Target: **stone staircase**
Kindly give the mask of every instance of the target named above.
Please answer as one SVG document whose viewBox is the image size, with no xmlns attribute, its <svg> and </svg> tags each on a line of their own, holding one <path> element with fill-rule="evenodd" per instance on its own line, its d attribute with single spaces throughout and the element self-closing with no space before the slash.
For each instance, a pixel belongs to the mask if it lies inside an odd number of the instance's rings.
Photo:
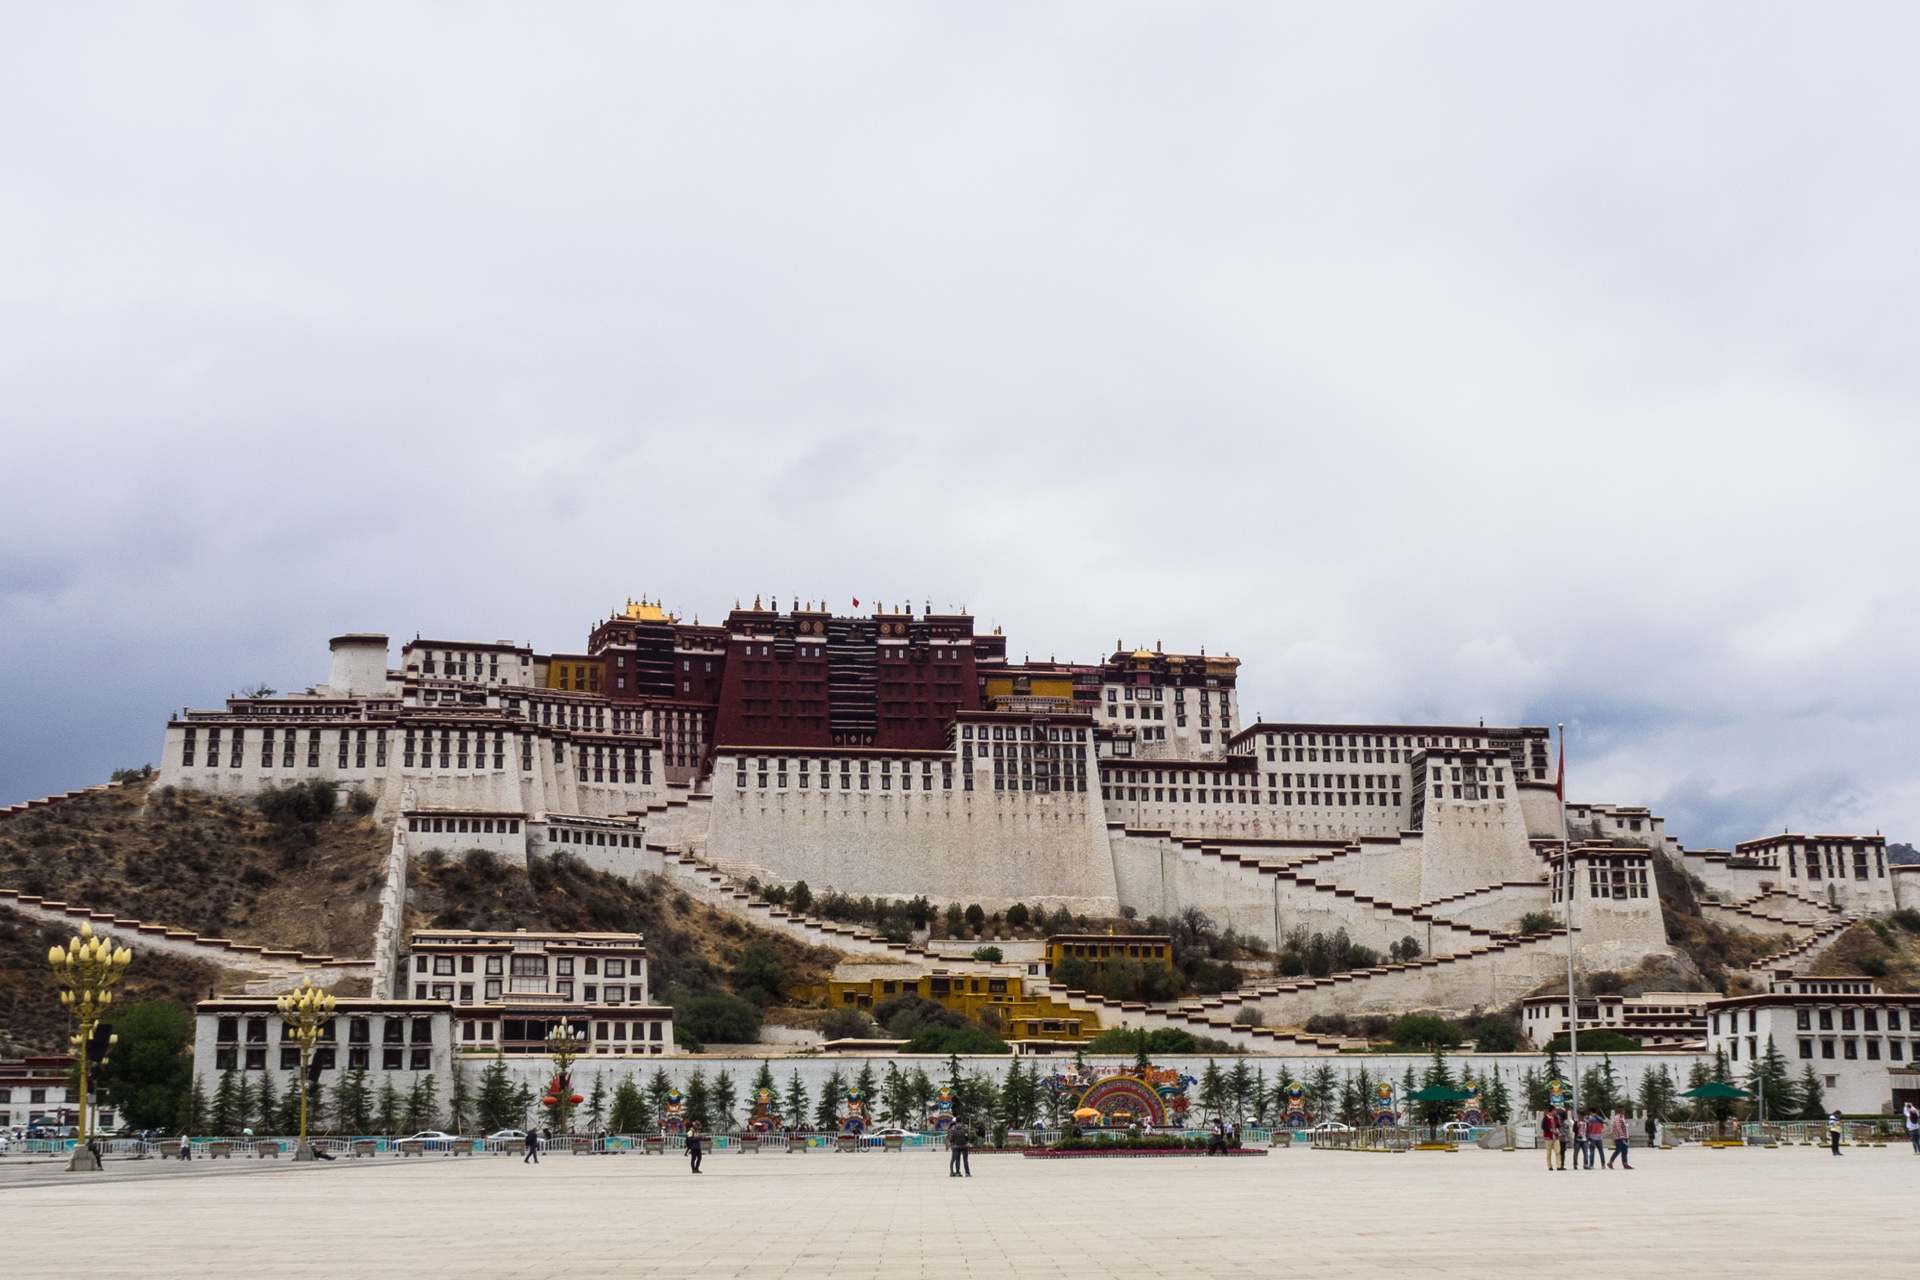
<svg viewBox="0 0 1920 1280">
<path fill-rule="evenodd" d="M 1756 961 L 1749 965 L 1749 971 L 1758 974 L 1780 969 L 1792 969 L 1812 963 L 1860 919 L 1856 916 L 1847 914 L 1816 929 L 1810 934 L 1785 950 Z"/>
</svg>

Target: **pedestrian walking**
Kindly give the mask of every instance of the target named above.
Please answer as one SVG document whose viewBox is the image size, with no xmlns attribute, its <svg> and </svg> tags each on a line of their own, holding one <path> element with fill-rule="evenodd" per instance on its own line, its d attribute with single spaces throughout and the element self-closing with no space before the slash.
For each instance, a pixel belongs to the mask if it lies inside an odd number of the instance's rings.
<svg viewBox="0 0 1920 1280">
<path fill-rule="evenodd" d="M 950 1151 L 950 1177 L 971 1177 L 969 1154 L 971 1135 L 967 1124 L 963 1121 L 955 1121 L 948 1131 L 948 1139 Z"/>
<path fill-rule="evenodd" d="M 523 1164 L 529 1162 L 538 1163 L 541 1141 L 538 1131 L 527 1131 L 523 1139 Z"/>
<path fill-rule="evenodd" d="M 1913 1150 L 1916 1154 L 1920 1154 L 1920 1108 L 1910 1101 L 1904 1107 L 1905 1124 Z"/>
<path fill-rule="evenodd" d="M 689 1126 L 686 1136 L 686 1151 L 690 1160 L 691 1172 L 700 1175 L 703 1151 L 700 1127 L 697 1123 Z"/>
<path fill-rule="evenodd" d="M 1541 1139 L 1546 1150 L 1546 1163 L 1549 1170 L 1564 1169 L 1564 1146 L 1561 1140 L 1560 1121 L 1554 1110 L 1550 1108 L 1543 1113 L 1540 1128 Z M 1556 1155 L 1560 1156 L 1560 1163 L 1556 1167 Z"/>
<path fill-rule="evenodd" d="M 1829 1115 L 1827 1130 L 1831 1153 L 1836 1156 L 1843 1154 L 1840 1149 L 1842 1132 L 1841 1111 L 1835 1110 Z"/>
<path fill-rule="evenodd" d="M 189 1135 L 183 1130 L 179 1140 L 180 1144 L 178 1157 L 182 1162 L 190 1159 L 191 1144 Z"/>
<path fill-rule="evenodd" d="M 1584 1168 L 1593 1169 L 1596 1156 L 1601 1154 L 1604 1140 L 1605 1122 L 1598 1111 L 1592 1111 L 1584 1123 L 1586 1142 Z M 1603 1160 L 1602 1168 L 1606 1167 Z"/>
<path fill-rule="evenodd" d="M 1656 1119 L 1649 1111 L 1645 1120 L 1645 1128 L 1647 1139 L 1647 1144 L 1650 1150 L 1656 1145 L 1658 1131 Z"/>
<path fill-rule="evenodd" d="M 1619 1160 L 1623 1169 L 1631 1169 L 1628 1154 L 1629 1146 L 1627 1121 L 1622 1109 L 1615 1108 L 1609 1126 L 1609 1134 L 1613 1142 L 1613 1153 L 1607 1158 L 1605 1167 L 1612 1168 L 1615 1159 Z"/>
<path fill-rule="evenodd" d="M 1209 1155 L 1224 1155 L 1226 1148 L 1226 1131 L 1224 1121 L 1217 1117 L 1213 1123 L 1208 1151 Z"/>
</svg>

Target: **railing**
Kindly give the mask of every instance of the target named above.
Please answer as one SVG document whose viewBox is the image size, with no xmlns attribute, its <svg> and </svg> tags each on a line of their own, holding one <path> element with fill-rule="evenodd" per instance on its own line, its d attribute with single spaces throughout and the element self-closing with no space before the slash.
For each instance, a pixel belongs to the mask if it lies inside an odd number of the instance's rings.
<svg viewBox="0 0 1920 1280">
<path fill-rule="evenodd" d="M 1391 1152 L 1412 1150 L 1420 1139 L 1416 1130 L 1406 1128 L 1368 1127 L 1340 1131 L 1324 1130 L 1312 1132 L 1311 1147 L 1317 1150 L 1384 1151 Z"/>
</svg>

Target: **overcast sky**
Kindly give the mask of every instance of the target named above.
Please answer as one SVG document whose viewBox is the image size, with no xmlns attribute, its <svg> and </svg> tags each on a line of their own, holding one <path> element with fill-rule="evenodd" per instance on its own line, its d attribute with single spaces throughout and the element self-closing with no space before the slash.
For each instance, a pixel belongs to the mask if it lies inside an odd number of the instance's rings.
<svg viewBox="0 0 1920 1280">
<path fill-rule="evenodd" d="M 0 717 L 0 804 L 79 786 L 158 757 L 166 715 L 262 682 L 284 690 L 325 680 L 328 635 L 358 629 L 580 647 L 596 619 L 641 592 L 712 622 L 740 597 L 967 606 L 1021 653 L 1094 661 L 1120 640 L 1243 657 L 1243 708 L 1267 717 L 1568 724 L 1572 796 L 1653 806 L 1691 848 L 1792 828 L 1915 835 L 1920 779 L 1915 752 L 1916 228 L 1920 228 L 1920 12 L 1909 6 L 1773 5 L 1102 5 L 0 6 Z"/>
</svg>

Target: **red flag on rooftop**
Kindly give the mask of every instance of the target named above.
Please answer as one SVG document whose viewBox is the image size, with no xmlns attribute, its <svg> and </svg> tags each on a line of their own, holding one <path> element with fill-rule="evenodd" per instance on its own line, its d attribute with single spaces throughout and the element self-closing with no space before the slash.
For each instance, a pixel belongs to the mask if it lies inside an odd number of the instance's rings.
<svg viewBox="0 0 1920 1280">
<path fill-rule="evenodd" d="M 857 609 L 860 605 L 860 601 L 856 598 L 852 598 L 852 607 Z"/>
</svg>

